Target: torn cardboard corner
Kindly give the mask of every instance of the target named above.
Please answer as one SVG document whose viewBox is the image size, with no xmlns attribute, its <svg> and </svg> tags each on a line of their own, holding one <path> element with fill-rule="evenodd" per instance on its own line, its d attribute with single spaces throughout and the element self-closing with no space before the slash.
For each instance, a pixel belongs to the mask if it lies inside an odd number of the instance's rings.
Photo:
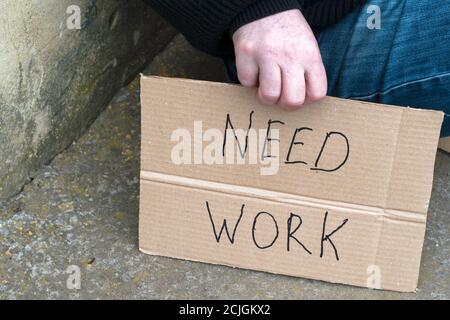
<svg viewBox="0 0 450 320">
<path fill-rule="evenodd" d="M 439 147 L 441 149 L 449 153 L 450 153 L 450 137 L 446 138 L 444 138 L 440 140 Z"/>
<path fill-rule="evenodd" d="M 185 259 L 366 287 L 402 291 L 416 291 L 428 206 L 430 199 L 435 158 L 443 116 L 441 112 L 386 106 L 333 98 L 329 98 L 294 112 L 288 112 L 274 107 L 260 105 L 255 98 L 255 92 L 238 86 L 198 81 L 152 77 L 142 77 L 142 142 L 139 244 L 142 251 L 149 254 Z"/>
</svg>

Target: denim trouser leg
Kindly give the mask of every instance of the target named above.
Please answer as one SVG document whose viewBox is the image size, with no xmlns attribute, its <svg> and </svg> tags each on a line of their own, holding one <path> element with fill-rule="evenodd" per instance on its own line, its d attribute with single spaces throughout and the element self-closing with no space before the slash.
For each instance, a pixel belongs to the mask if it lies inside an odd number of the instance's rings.
<svg viewBox="0 0 450 320">
<path fill-rule="evenodd" d="M 393 1 L 370 0 L 361 10 L 348 16 L 338 24 L 318 34 L 318 40 L 329 81 L 328 94 L 334 96 L 397 105 L 443 110 L 445 114 L 441 136 L 450 136 L 450 0 L 397 0 Z M 367 25 L 377 7 L 373 7 L 378 5 L 381 15 L 381 29 L 369 29 Z"/>
</svg>

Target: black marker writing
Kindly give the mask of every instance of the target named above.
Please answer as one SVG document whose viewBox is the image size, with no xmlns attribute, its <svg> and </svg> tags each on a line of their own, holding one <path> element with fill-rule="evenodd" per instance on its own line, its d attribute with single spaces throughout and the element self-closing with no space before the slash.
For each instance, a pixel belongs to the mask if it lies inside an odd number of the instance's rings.
<svg viewBox="0 0 450 320">
<path fill-rule="evenodd" d="M 308 164 L 304 161 L 296 160 L 298 161 L 291 161 L 290 159 L 292 150 L 294 145 L 304 145 L 304 143 L 296 140 L 297 135 L 304 130 L 313 131 L 313 129 L 306 127 L 302 127 L 304 128 L 297 128 L 292 138 L 291 142 L 287 156 L 285 163 L 288 164 L 303 164 L 307 165 Z"/>
<path fill-rule="evenodd" d="M 265 141 L 264 143 L 262 152 L 261 157 L 262 161 L 263 161 L 267 158 L 272 158 L 277 156 L 270 155 L 266 155 L 266 152 L 267 144 L 272 141 L 280 141 L 280 139 L 275 139 L 270 137 L 270 132 L 272 124 L 280 124 L 284 125 L 285 123 L 281 121 L 277 120 L 269 120 L 268 123 Z"/>
<path fill-rule="evenodd" d="M 336 259 L 337 260 L 339 261 L 339 257 L 337 249 L 331 238 L 332 235 L 334 234 L 344 226 L 348 221 L 348 219 L 343 220 L 343 222 L 334 230 L 330 233 L 329 234 L 325 234 L 326 230 L 326 225 L 328 214 L 328 212 L 326 212 L 324 217 L 323 224 L 322 234 L 321 247 L 320 258 L 324 257 L 323 256 L 324 250 L 324 242 L 327 241 L 330 243 L 334 251 Z"/>
<path fill-rule="evenodd" d="M 290 216 L 287 221 L 287 250 L 289 253 L 290 249 L 290 240 L 291 238 L 295 240 L 299 245 L 301 245 L 304 250 L 311 255 L 312 253 L 299 239 L 294 236 L 294 235 L 301 226 L 303 222 L 301 217 L 298 215 L 291 213 L 290 212 Z M 292 223 L 294 218 L 297 218 L 299 222 L 298 223 L 294 230 L 292 230 Z"/>
<path fill-rule="evenodd" d="M 252 126 L 252 119 L 254 112 L 255 111 L 252 111 L 249 116 L 249 125 L 246 133 L 244 150 L 243 151 L 239 140 L 236 134 L 236 132 L 231 121 L 231 117 L 230 114 L 227 114 L 223 144 L 222 154 L 225 158 L 225 153 L 227 138 L 227 130 L 231 127 L 232 130 L 236 141 L 238 146 L 239 151 L 242 159 L 244 159 L 248 148 L 248 143 L 249 133 Z"/>
<path fill-rule="evenodd" d="M 322 146 L 319 154 L 315 162 L 315 168 L 311 168 L 311 170 L 321 171 L 328 172 L 333 172 L 339 170 L 347 161 L 349 157 L 350 149 L 348 138 L 342 133 L 338 132 L 331 132 L 327 133 L 326 138 Z M 344 140 L 346 144 L 346 154 L 345 158 L 341 163 L 341 164 L 336 167 L 332 169 L 328 169 L 320 168 L 318 166 L 324 150 L 329 138 L 334 135 L 341 136 Z"/>
<path fill-rule="evenodd" d="M 232 245 L 233 244 L 234 244 L 236 232 L 242 217 L 244 213 L 244 210 L 245 204 L 242 205 L 240 215 L 234 227 L 233 232 L 231 236 L 230 235 L 227 224 L 227 220 L 225 218 L 224 220 L 221 228 L 219 232 L 220 233 L 217 233 L 214 221 L 213 219 L 208 201 L 206 201 L 206 206 L 212 226 L 216 241 L 219 243 L 221 238 L 221 236 L 224 230 L 227 235 L 228 238 Z"/>
<path fill-rule="evenodd" d="M 278 224 L 273 215 L 267 212 L 261 211 L 263 212 L 259 212 L 255 217 L 253 223 L 252 232 L 252 236 L 254 244 L 260 249 L 266 249 L 270 247 L 275 243 L 278 238 L 279 234 Z M 263 214 L 271 217 L 274 223 L 276 234 L 272 242 L 269 244 L 265 246 L 263 246 L 259 245 L 257 241 L 255 236 L 256 226 L 258 219 Z"/>
</svg>

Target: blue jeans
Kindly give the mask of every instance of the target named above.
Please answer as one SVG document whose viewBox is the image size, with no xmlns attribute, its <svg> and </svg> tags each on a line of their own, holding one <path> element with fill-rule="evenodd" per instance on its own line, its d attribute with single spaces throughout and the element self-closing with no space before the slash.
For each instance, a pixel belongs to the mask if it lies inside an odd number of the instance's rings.
<svg viewBox="0 0 450 320">
<path fill-rule="evenodd" d="M 450 136 L 450 0 L 370 0 L 360 10 L 349 15 L 337 24 L 316 34 L 329 80 L 328 95 L 345 98 L 397 105 L 440 110 L 445 113 L 441 136 Z M 380 9 L 380 29 L 368 27 L 368 22 L 374 26 L 378 20 L 374 20 L 374 5 Z M 236 77 L 234 67 L 228 63 L 228 67 L 232 77 Z"/>
</svg>

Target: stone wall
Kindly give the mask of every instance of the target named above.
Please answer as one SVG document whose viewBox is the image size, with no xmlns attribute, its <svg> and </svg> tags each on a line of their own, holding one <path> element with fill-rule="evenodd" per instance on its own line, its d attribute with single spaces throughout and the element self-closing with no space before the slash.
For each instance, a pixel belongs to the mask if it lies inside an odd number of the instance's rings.
<svg viewBox="0 0 450 320">
<path fill-rule="evenodd" d="M 139 0 L 0 0 L 0 197 L 0 201 L 18 192 L 38 168 L 45 164 L 77 138 L 107 104 L 115 92 L 134 77 L 148 61 L 168 43 L 176 32 Z"/>
</svg>

